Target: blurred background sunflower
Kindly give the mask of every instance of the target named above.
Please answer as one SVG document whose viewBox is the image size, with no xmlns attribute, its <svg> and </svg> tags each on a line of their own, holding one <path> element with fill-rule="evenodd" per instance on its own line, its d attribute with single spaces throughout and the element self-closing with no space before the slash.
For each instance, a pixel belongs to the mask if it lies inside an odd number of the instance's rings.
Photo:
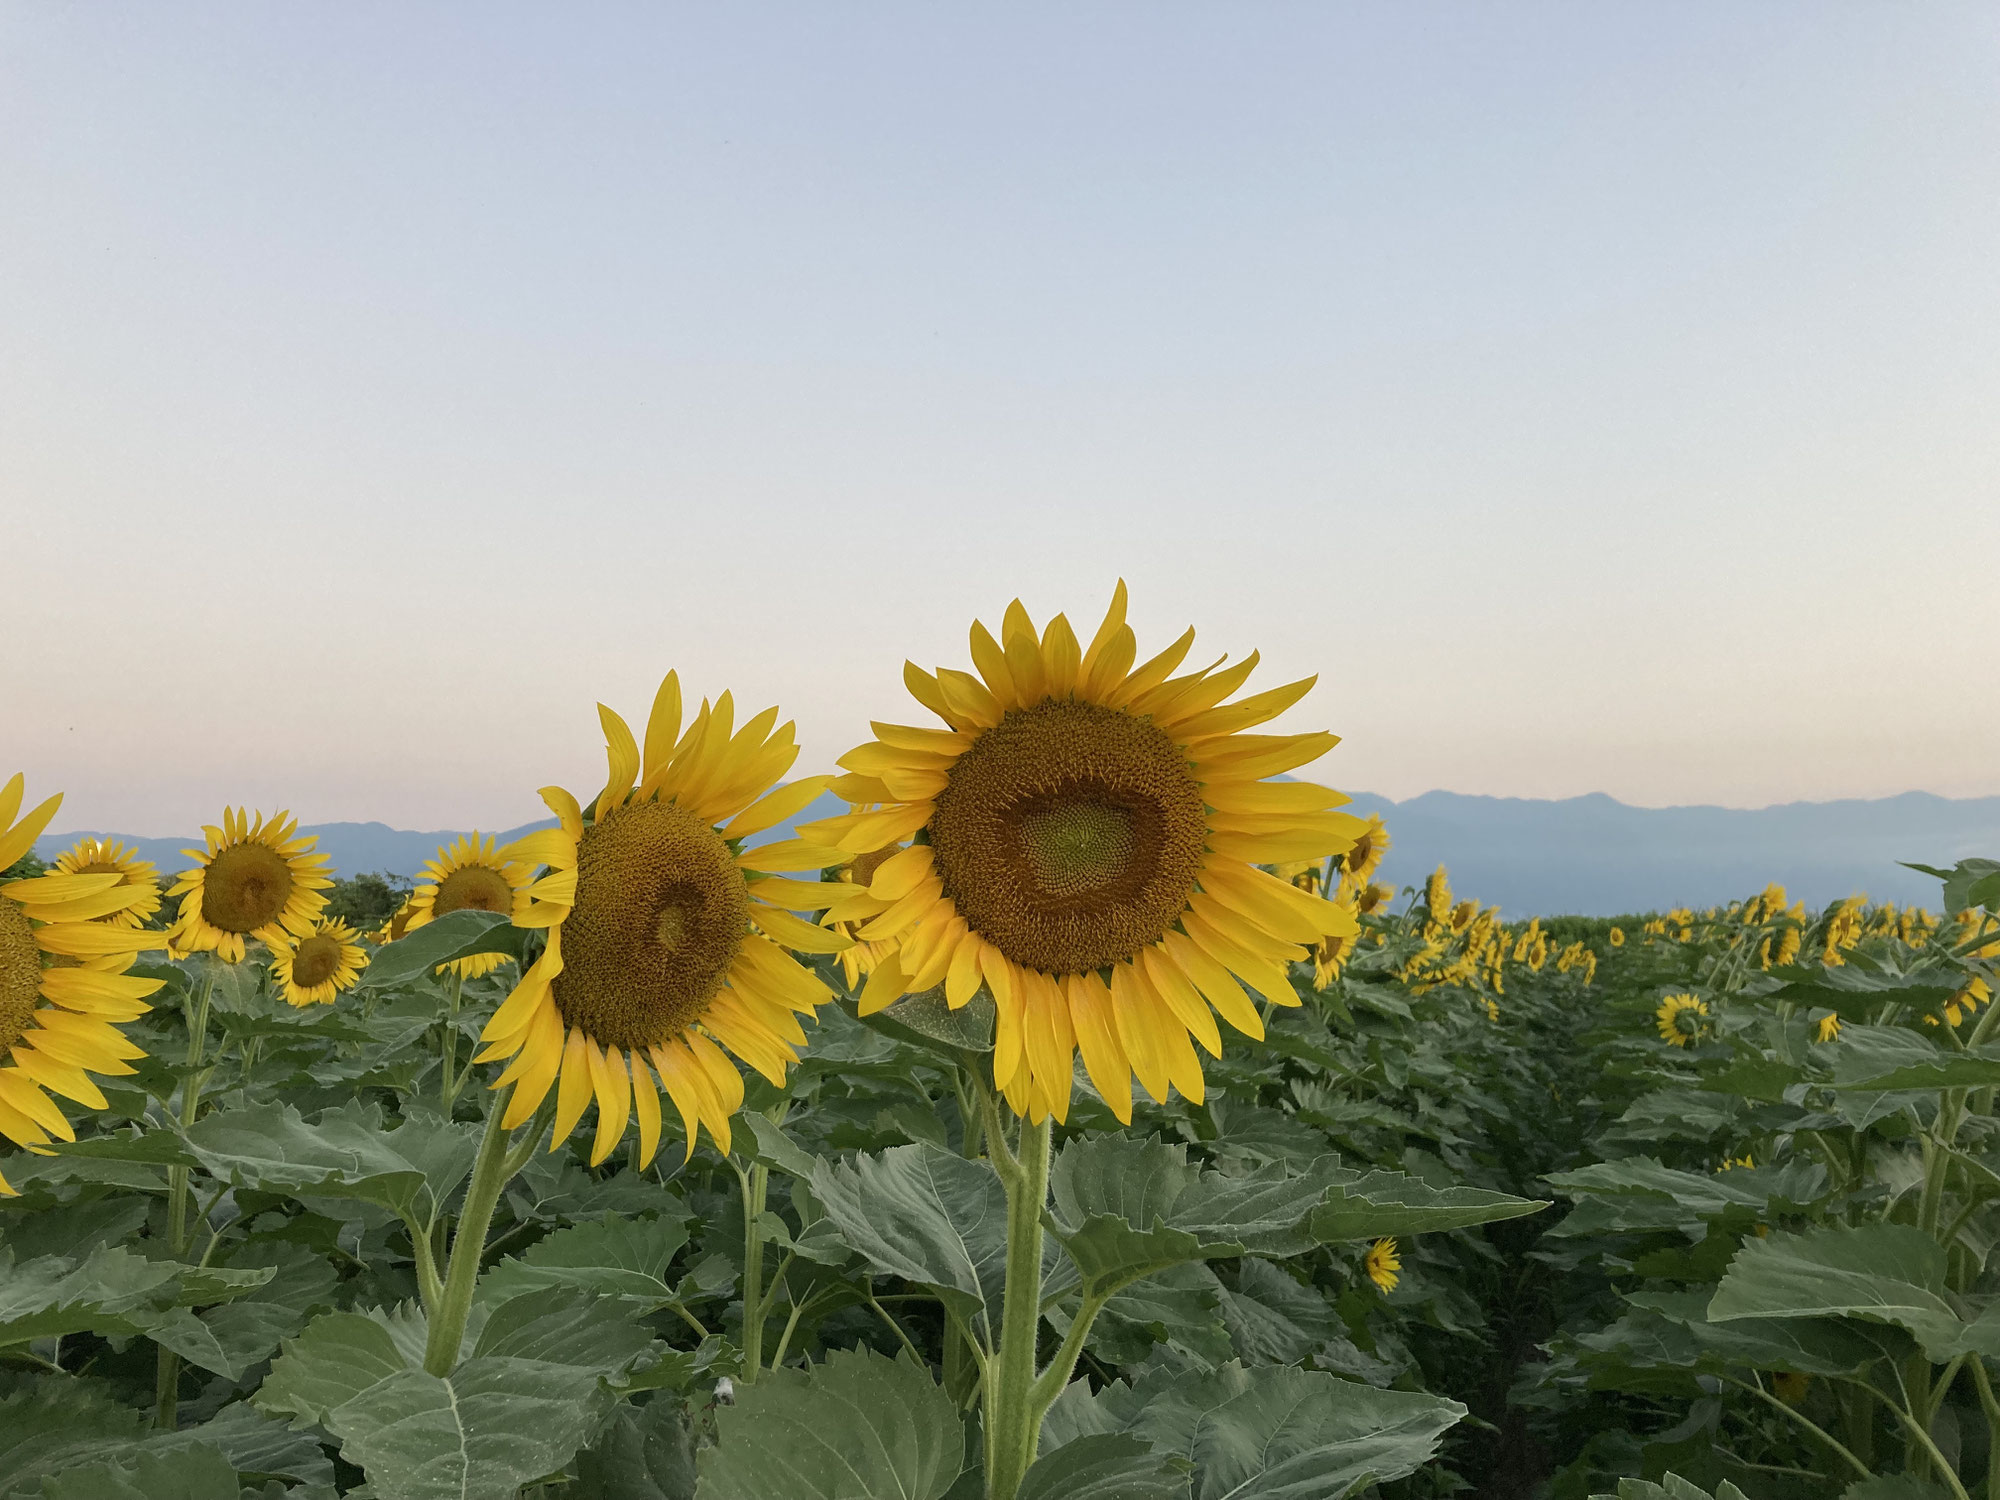
<svg viewBox="0 0 2000 1500">
<path fill-rule="evenodd" d="M 332 1002 L 338 994 L 355 986 L 370 959 L 359 943 L 359 934 L 342 920 L 321 920 L 305 936 L 294 939 L 287 933 L 272 944 L 272 973 L 284 998 L 295 1007 Z"/>
<path fill-rule="evenodd" d="M 207 849 L 183 851 L 198 863 L 179 877 L 168 896 L 181 898 L 178 919 L 171 930 L 172 949 L 181 954 L 212 951 L 225 962 L 238 963 L 245 957 L 245 938 L 255 936 L 275 947 L 311 933 L 326 903 L 326 891 L 332 886 L 325 857 L 312 853 L 316 836 L 297 837 L 295 820 L 282 810 L 269 820 L 240 808 L 225 810 L 223 827 L 205 826 Z"/>
<path fill-rule="evenodd" d="M 0 1065 L 0 1136 L 35 1151 L 54 1139 L 74 1140 L 74 1131 L 52 1094 L 98 1110 L 108 1104 L 88 1074 L 132 1074 L 127 1060 L 145 1055 L 117 1027 L 150 1009 L 147 1000 L 164 982 L 125 974 L 138 952 L 165 946 L 167 937 L 121 921 L 145 900 L 147 887 L 127 881 L 120 870 L 52 873 L 0 884 L 0 1052 L 11 1060 Z M 26 854 L 61 804 L 59 793 L 18 819 L 26 781 L 17 773 L 0 790 L 0 869 L 6 869 Z M 16 1191 L 0 1175 L 0 1194 Z"/>
<path fill-rule="evenodd" d="M 423 880 L 389 924 L 390 941 L 454 911 L 468 909 L 492 912 L 515 918 L 525 914 L 533 903 L 526 891 L 533 878 L 533 868 L 515 859 L 511 846 L 498 849 L 492 836 L 474 832 L 439 848 L 437 855 L 423 867 Z M 452 972 L 463 978 L 479 978 L 511 960 L 504 954 L 482 952 L 438 966 L 437 973 Z"/>
<path fill-rule="evenodd" d="M 839 953 L 850 940 L 793 913 L 821 910 L 854 888 L 843 883 L 791 879 L 779 872 L 814 870 L 844 861 L 838 851 L 792 839 L 743 850 L 742 841 L 794 815 L 827 787 L 823 776 L 776 786 L 798 756 L 793 727 L 769 708 L 736 729 L 731 695 L 704 701 L 683 733 L 680 681 L 670 672 L 656 696 L 641 745 L 621 717 L 600 704 L 609 767 L 606 785 L 587 809 L 559 786 L 541 792 L 561 826 L 516 841 L 516 857 L 548 868 L 522 891 L 529 901 L 516 924 L 547 928 L 547 945 L 485 1027 L 477 1060 L 512 1059 L 493 1087 L 515 1084 L 503 1123 L 510 1127 L 531 1116 L 555 1086 L 557 1098 L 552 1149 L 562 1144 L 594 1099 L 598 1123 L 590 1161 L 601 1162 L 636 1118 L 642 1166 L 653 1158 L 662 1128 L 658 1089 L 663 1086 L 683 1119 L 690 1157 L 703 1127 L 728 1151 L 731 1117 L 743 1100 L 743 1079 L 723 1049 L 780 1086 L 806 1038 L 797 1018 L 831 998 L 823 983 L 785 952 Z"/>
<path fill-rule="evenodd" d="M 1354 912 L 1257 868 L 1346 852 L 1364 827 L 1337 792 L 1305 782 L 1268 780 L 1325 755 L 1338 741 L 1332 733 L 1248 734 L 1301 699 L 1312 678 L 1229 703 L 1259 659 L 1172 675 L 1193 645 L 1194 631 L 1139 666 L 1122 583 L 1087 647 L 1060 613 L 1039 632 L 1018 599 L 1007 608 L 997 640 L 980 622 L 970 628 L 974 673 L 905 667 L 905 684 L 946 728 L 875 724 L 876 740 L 847 753 L 835 790 L 862 809 L 800 829 L 803 838 L 838 846 L 846 859 L 914 841 L 879 863 L 863 896 L 836 901 L 831 915 L 860 918 L 859 938 L 896 945 L 870 972 L 860 1005 L 872 1013 L 906 993 L 940 988 L 954 1009 L 985 988 L 997 1006 L 993 1083 L 1026 1119 L 1066 1118 L 1077 1051 L 1094 1086 L 1121 1120 L 1130 1121 L 1133 1077 L 1158 1101 L 1172 1088 L 1199 1102 L 1204 1082 L 1192 1042 L 1220 1055 L 1216 1012 L 1246 1035 L 1264 1035 L 1253 994 L 1279 1005 L 1299 1004 L 1287 973 L 1325 938 L 1358 930 Z"/>
</svg>

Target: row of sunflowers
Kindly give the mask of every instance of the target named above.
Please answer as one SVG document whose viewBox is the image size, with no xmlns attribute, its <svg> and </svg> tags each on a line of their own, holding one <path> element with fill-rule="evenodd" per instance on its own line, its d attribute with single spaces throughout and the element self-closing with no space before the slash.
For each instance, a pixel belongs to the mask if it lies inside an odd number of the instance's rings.
<svg viewBox="0 0 2000 1500">
<path fill-rule="evenodd" d="M 1816 923 L 1769 894 L 1720 912 L 1518 922 L 1453 895 L 1444 869 L 1404 894 L 1377 881 L 1389 832 L 1291 773 L 1332 749 L 1333 735 L 1253 733 L 1302 698 L 1309 681 L 1239 698 L 1256 658 L 1184 672 L 1193 632 L 1141 663 L 1121 590 L 1086 646 L 1061 615 L 1038 628 L 1018 604 L 969 639 L 973 670 L 904 670 L 931 726 L 878 725 L 832 776 L 785 781 L 798 749 L 773 709 L 738 722 L 730 694 L 689 706 L 670 673 L 639 731 L 602 706 L 607 777 L 591 799 L 545 787 L 554 825 L 505 844 L 475 836 L 442 849 L 400 911 L 367 933 L 328 914 L 334 876 L 290 818 L 228 812 L 167 891 L 125 850 L 86 842 L 44 869 L 25 861 L 57 799 L 24 814 L 21 777 L 0 796 L 0 933 L 0 1134 L 15 1143 L 0 1213 L 0 1495 L 401 1497 L 1434 1495 L 1546 1474 L 1573 1487 L 1659 1465 L 1639 1449 L 1610 1464 L 1572 1416 L 1618 1398 L 1566 1385 L 1573 1316 L 1618 1290 L 1612 1261 L 1554 1265 L 1541 1209 L 1605 1148 L 1608 1103 L 1650 1072 L 1712 1066 L 1807 946 L 1852 980 L 1883 946 L 1936 948 L 1940 924 L 1857 905 Z M 1746 1182 L 1794 1138 L 1731 1142 Z M 1828 1013 L 1845 1049 L 1864 1023 L 1829 1004 L 1801 1013 L 1824 1045 Z M 1927 1045 L 1979 1049 L 1941 1007 Z M 1607 1024 L 1642 997 L 1650 1038 Z M 829 789 L 850 812 L 797 823 Z"/>
</svg>

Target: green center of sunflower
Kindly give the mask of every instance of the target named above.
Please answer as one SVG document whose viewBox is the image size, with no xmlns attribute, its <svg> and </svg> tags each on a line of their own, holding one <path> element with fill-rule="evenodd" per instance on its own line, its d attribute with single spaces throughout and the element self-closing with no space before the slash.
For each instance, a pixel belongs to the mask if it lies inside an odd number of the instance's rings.
<svg viewBox="0 0 2000 1500">
<path fill-rule="evenodd" d="M 342 957 L 342 945 L 332 937 L 316 933 L 300 943 L 292 960 L 291 970 L 293 984 L 299 989 L 310 989 L 331 981 L 340 968 Z"/>
<path fill-rule="evenodd" d="M 288 861 L 271 846 L 257 842 L 242 842 L 218 851 L 203 874 L 202 919 L 221 931 L 240 934 L 251 933 L 277 922 L 292 894 L 293 878 Z"/>
<path fill-rule="evenodd" d="M 33 924 L 18 903 L 0 895 L 0 1054 L 13 1045 L 26 1032 L 39 1003 L 42 966 L 40 949 L 35 939 Z"/>
<path fill-rule="evenodd" d="M 1133 955 L 1161 938 L 1182 915 L 1198 876 L 1206 830 L 1203 801 L 1181 748 L 1149 721 L 1102 705 L 1052 701 L 1007 713 L 1000 724 L 980 735 L 951 768 L 928 829 L 944 891 L 970 926 L 1017 964 L 1055 975 L 1095 970 Z"/>
<path fill-rule="evenodd" d="M 615 810 L 586 829 L 579 844 L 576 901 L 559 929 L 564 970 L 555 978 L 552 995 L 565 1022 L 600 1043 L 630 1048 L 661 1043 L 693 1026 L 721 986 L 748 933 L 748 888 L 723 837 L 696 816 L 668 803 L 646 802 Z"/>
<path fill-rule="evenodd" d="M 514 890 L 499 872 L 487 866 L 471 865 L 455 870 L 440 882 L 432 904 L 433 916 L 440 917 L 455 910 L 472 909 L 506 914 L 513 912 Z"/>
</svg>

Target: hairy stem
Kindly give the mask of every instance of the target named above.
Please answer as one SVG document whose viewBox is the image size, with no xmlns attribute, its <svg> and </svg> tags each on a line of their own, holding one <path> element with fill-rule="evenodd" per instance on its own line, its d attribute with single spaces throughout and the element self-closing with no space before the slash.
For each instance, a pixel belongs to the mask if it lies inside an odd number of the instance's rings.
<svg viewBox="0 0 2000 1500">
<path fill-rule="evenodd" d="M 207 1027 L 216 976 L 215 960 L 212 956 L 204 966 L 204 979 L 188 1014 L 188 1038 L 178 1123 L 183 1131 L 194 1124 L 207 1074 L 202 1067 L 206 1055 Z M 192 1242 L 192 1231 L 187 1221 L 191 1193 L 190 1168 L 181 1165 L 168 1168 L 168 1242 L 174 1258 L 183 1260 Z M 157 1351 L 156 1378 L 156 1426 L 164 1430 L 175 1430 L 178 1418 L 180 1356 L 162 1345 Z"/>
<path fill-rule="evenodd" d="M 492 1217 L 506 1183 L 524 1163 L 541 1131 L 540 1115 L 530 1123 L 525 1149 L 509 1150 L 509 1132 L 502 1123 L 509 1095 L 490 1099 L 487 1121 L 453 1237 L 449 1264 L 437 1311 L 431 1318 L 425 1356 L 425 1371 L 440 1378 L 449 1374 L 458 1361 Z"/>
<path fill-rule="evenodd" d="M 1023 1476 L 1035 1457 L 1040 1427 L 1035 1409 L 1036 1360 L 1042 1296 L 1043 1211 L 1047 1200 L 1052 1122 L 1046 1117 L 1038 1124 L 1023 1123 L 1019 1151 L 1011 1172 L 1002 1171 L 1008 1202 L 1007 1257 L 999 1348 L 988 1369 L 984 1406 L 986 1425 L 986 1483 L 988 1500 L 1014 1500 Z M 997 1133 L 989 1131 L 992 1146 L 1005 1149 Z"/>
</svg>

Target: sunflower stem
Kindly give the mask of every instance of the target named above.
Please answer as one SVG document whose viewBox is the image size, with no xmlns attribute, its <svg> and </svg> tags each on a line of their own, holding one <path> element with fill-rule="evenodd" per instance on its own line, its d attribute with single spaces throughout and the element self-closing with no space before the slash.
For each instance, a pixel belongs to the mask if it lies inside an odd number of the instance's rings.
<svg viewBox="0 0 2000 1500">
<path fill-rule="evenodd" d="M 525 1148 L 509 1149 L 509 1131 L 503 1123 L 511 1094 L 490 1100 L 486 1125 L 453 1238 L 449 1264 L 440 1303 L 430 1322 L 425 1357 L 425 1371 L 435 1376 L 446 1377 L 457 1364 L 494 1210 L 507 1181 L 520 1169 L 541 1133 L 541 1113 L 531 1122 Z"/>
<path fill-rule="evenodd" d="M 440 1102 L 443 1110 L 448 1118 L 460 1091 L 459 1083 L 454 1080 L 456 1057 L 457 1020 L 462 1003 L 463 976 L 453 969 L 447 985 L 448 1002 L 447 1015 L 440 1042 Z"/>
<path fill-rule="evenodd" d="M 207 1025 L 216 977 L 216 960 L 211 956 L 203 966 L 203 980 L 188 1015 L 188 1037 L 178 1125 L 183 1132 L 194 1123 L 207 1073 L 202 1067 L 206 1055 Z M 192 1243 L 193 1233 L 187 1219 L 191 1196 L 190 1167 L 173 1165 L 168 1171 L 167 1233 L 169 1246 L 176 1261 L 184 1258 Z M 162 1345 L 157 1350 L 156 1383 L 156 1426 L 164 1430 L 175 1430 L 178 1419 L 180 1356 Z"/>
<path fill-rule="evenodd" d="M 1035 1410 L 1038 1341 L 1042 1296 L 1043 1213 L 1048 1191 L 1052 1122 L 1046 1115 L 1037 1125 L 1023 1122 L 1019 1150 L 1009 1171 L 1000 1172 L 1008 1200 L 1007 1256 L 999 1350 L 989 1366 L 984 1401 L 986 1444 L 986 1493 L 989 1500 L 1014 1500 L 1023 1476 L 1035 1459 L 1040 1415 Z M 1005 1150 L 997 1135 L 990 1131 L 992 1146 Z"/>
<path fill-rule="evenodd" d="M 755 1382 L 761 1368 L 764 1323 L 769 1310 L 764 1297 L 762 1279 L 764 1238 L 759 1220 L 765 1209 L 768 1186 L 768 1167 L 761 1163 L 753 1163 L 747 1172 L 736 1167 L 743 1204 L 745 1233 L 742 1287 L 742 1369 L 738 1382 L 747 1385 Z"/>
</svg>

